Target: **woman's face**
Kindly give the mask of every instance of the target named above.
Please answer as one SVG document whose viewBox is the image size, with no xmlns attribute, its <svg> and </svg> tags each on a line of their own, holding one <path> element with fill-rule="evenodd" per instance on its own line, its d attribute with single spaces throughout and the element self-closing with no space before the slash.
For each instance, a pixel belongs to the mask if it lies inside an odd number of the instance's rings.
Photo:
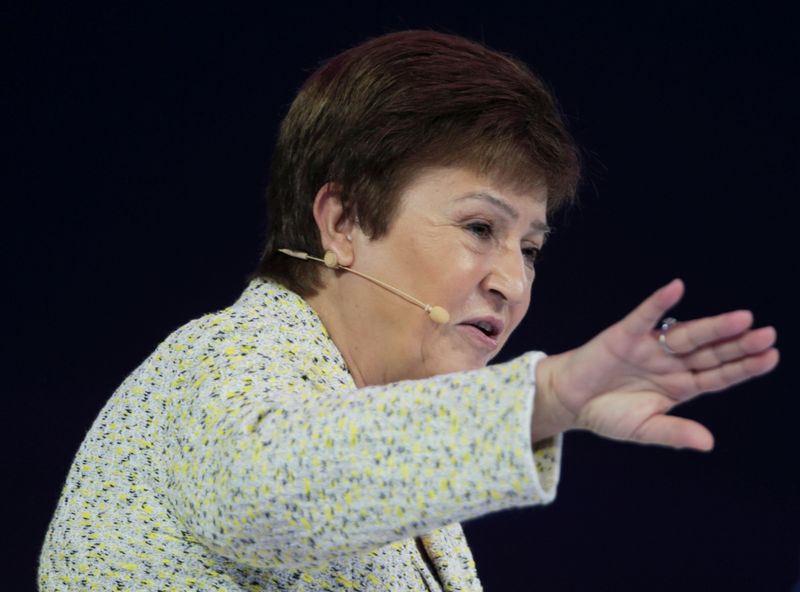
<svg viewBox="0 0 800 592">
<path fill-rule="evenodd" d="M 546 237 L 546 189 L 517 193 L 465 168 L 433 168 L 424 170 L 402 193 L 398 211 L 385 236 L 372 241 L 357 228 L 350 233 L 353 252 L 353 269 L 369 274 L 431 305 L 443 306 L 451 315 L 448 324 L 435 324 L 421 309 L 358 276 L 344 272 L 337 277 L 342 318 L 333 337 L 342 351 L 359 387 L 483 367 L 500 350 L 528 310 L 535 273 L 534 261 Z"/>
</svg>

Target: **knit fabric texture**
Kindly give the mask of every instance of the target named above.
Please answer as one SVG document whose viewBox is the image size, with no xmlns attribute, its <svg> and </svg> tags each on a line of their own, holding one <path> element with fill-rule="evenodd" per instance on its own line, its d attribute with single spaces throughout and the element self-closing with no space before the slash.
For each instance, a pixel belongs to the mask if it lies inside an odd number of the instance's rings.
<svg viewBox="0 0 800 592">
<path fill-rule="evenodd" d="M 123 382 L 96 419 L 75 457 L 44 542 L 39 568 L 39 590 L 232 590 L 406 590 L 481 590 L 475 566 L 459 523 L 494 511 L 548 502 L 555 496 L 561 445 L 559 437 L 532 446 L 529 434 L 535 387 L 535 365 L 543 354 L 529 353 L 512 361 L 473 371 L 357 389 L 342 357 L 318 317 L 302 298 L 273 281 L 254 280 L 234 306 L 191 322 L 174 332 Z M 413 539 L 419 535 L 436 573 L 431 572 Z"/>
</svg>

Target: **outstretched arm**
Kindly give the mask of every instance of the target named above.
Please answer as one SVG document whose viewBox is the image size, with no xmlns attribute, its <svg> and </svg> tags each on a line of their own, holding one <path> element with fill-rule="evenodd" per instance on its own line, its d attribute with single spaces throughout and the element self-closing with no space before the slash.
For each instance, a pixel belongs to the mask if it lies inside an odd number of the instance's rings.
<svg viewBox="0 0 800 592">
<path fill-rule="evenodd" d="M 707 428 L 692 420 L 666 415 L 674 406 L 706 392 L 718 391 L 770 371 L 778 364 L 779 355 L 774 346 L 777 332 L 771 327 L 752 329 L 753 317 L 749 311 L 742 310 L 680 323 L 672 327 L 667 334 L 668 353 L 658 341 L 657 323 L 682 297 L 685 285 L 679 280 L 674 280 L 651 295 L 622 320 L 613 325 L 579 348 L 541 360 L 537 368 L 537 402 L 532 424 L 533 442 L 570 429 L 585 429 L 608 438 L 669 446 L 710 450 L 713 446 L 713 436 Z"/>
</svg>

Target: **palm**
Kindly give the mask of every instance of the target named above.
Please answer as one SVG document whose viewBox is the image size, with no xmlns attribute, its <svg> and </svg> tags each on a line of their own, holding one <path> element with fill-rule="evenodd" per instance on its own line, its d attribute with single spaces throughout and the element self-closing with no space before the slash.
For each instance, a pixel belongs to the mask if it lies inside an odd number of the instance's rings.
<svg viewBox="0 0 800 592">
<path fill-rule="evenodd" d="M 557 369 L 552 372 L 552 389 L 563 417 L 572 417 L 572 427 L 589 430 L 609 438 L 709 449 L 714 442 L 710 432 L 700 424 L 686 419 L 665 415 L 673 406 L 705 392 L 717 391 L 770 370 L 778 363 L 778 353 L 773 347 L 776 332 L 770 327 L 751 331 L 752 315 L 747 311 L 738 311 L 679 324 L 669 331 L 669 345 L 678 355 L 668 355 L 658 342 L 653 328 L 657 322 L 681 297 L 684 286 L 678 280 L 656 292 L 622 320 L 609 328 L 580 348 L 557 357 Z"/>
</svg>

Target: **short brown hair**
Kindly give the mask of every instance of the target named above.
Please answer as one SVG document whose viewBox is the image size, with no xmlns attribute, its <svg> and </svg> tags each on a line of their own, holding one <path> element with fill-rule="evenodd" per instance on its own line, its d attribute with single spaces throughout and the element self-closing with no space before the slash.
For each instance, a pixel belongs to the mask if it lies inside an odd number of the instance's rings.
<svg viewBox="0 0 800 592">
<path fill-rule="evenodd" d="M 561 118 L 556 102 L 541 80 L 519 61 L 458 36 L 428 31 L 406 31 L 381 36 L 346 51 L 323 64 L 303 85 L 282 123 L 273 158 L 268 191 L 268 239 L 255 276 L 272 277 L 303 296 L 320 286 L 319 267 L 277 253 L 278 248 L 296 249 L 320 256 L 322 247 L 312 210 L 315 195 L 324 184 L 335 181 L 342 187 L 342 202 L 348 215 L 357 216 L 362 230 L 377 239 L 389 229 L 401 191 L 424 166 L 463 165 L 520 189 L 546 185 L 550 211 L 573 199 L 579 174 L 578 151 Z"/>
</svg>

